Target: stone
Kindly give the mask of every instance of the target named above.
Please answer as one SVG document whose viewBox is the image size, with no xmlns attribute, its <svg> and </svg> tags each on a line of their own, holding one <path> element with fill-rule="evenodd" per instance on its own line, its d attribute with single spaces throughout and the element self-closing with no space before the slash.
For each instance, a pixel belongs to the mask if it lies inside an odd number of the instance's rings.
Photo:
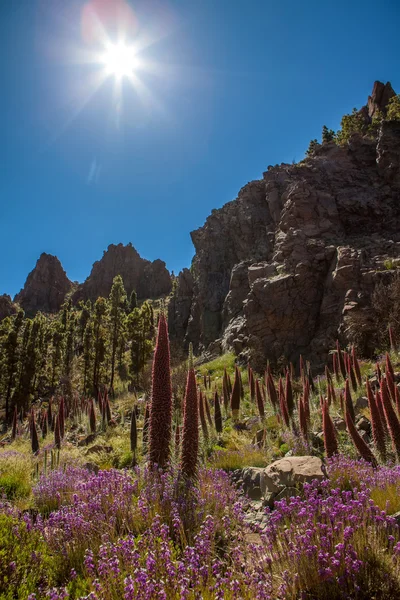
<svg viewBox="0 0 400 600">
<path fill-rule="evenodd" d="M 88 462 L 83 465 L 88 471 L 97 475 L 100 469 L 99 470 L 99 466 L 94 463 Z"/>
<path fill-rule="evenodd" d="M 356 399 L 355 406 L 356 411 L 360 411 L 368 407 L 368 401 L 367 397 L 363 396 L 361 396 Z"/>
<path fill-rule="evenodd" d="M 20 305 L 28 316 L 32 316 L 39 311 L 45 313 L 55 313 L 59 311 L 65 299 L 67 293 L 71 291 L 73 284 L 68 278 L 58 258 L 57 257 L 46 253 L 42 253 L 37 262 L 35 267 L 29 274 L 22 290 L 15 296 L 14 301 Z"/>
<path fill-rule="evenodd" d="M 345 420 L 339 417 L 333 417 L 333 422 L 335 427 L 337 431 L 346 431 L 346 429 L 347 429 Z"/>
<path fill-rule="evenodd" d="M 356 423 L 356 428 L 359 430 L 366 431 L 364 432 L 370 433 L 371 429 L 371 424 L 369 420 L 364 416 L 363 416 L 359 418 Z"/>
<path fill-rule="evenodd" d="M 93 433 L 86 436 L 78 441 L 78 446 L 81 447 L 87 446 L 95 441 L 96 437 L 96 434 Z"/>
<path fill-rule="evenodd" d="M 265 468 L 260 477 L 260 487 L 263 494 L 266 492 L 279 493 L 284 487 L 295 487 L 316 480 L 321 481 L 326 478 L 326 471 L 321 459 L 314 456 L 297 456 L 280 459 Z"/>
</svg>

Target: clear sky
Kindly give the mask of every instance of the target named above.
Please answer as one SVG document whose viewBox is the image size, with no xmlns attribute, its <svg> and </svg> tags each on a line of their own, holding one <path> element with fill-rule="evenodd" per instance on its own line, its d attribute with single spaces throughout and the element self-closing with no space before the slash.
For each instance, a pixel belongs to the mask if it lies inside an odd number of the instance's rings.
<svg viewBox="0 0 400 600">
<path fill-rule="evenodd" d="M 189 233 L 203 224 L 210 211 L 235 198 L 240 188 L 252 179 L 260 178 L 268 165 L 302 159 L 311 138 L 319 137 L 323 123 L 336 130 L 343 114 L 364 104 L 375 80 L 391 81 L 394 89 L 400 93 L 400 4 L 398 0 L 304 0 L 131 0 L 128 7 L 125 0 L 1 0 L 0 5 L 0 133 L 0 293 L 16 294 L 42 251 L 58 255 L 71 280 L 83 281 L 108 244 L 131 241 L 142 256 L 151 260 L 161 257 L 174 272 L 189 265 L 194 252 Z M 125 46 L 135 51 L 132 74 L 118 79 L 109 66 L 105 73 L 105 41 L 115 44 L 121 33 L 121 20 L 125 30 Z"/>
</svg>

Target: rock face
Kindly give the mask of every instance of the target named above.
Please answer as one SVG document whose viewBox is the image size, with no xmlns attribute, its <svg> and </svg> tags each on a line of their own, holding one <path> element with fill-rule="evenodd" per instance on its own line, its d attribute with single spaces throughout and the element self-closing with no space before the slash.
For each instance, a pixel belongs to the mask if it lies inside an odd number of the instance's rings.
<svg viewBox="0 0 400 600">
<path fill-rule="evenodd" d="M 5 294 L 1 295 L 0 296 L 0 321 L 9 316 L 11 316 L 17 312 L 17 307 L 13 303 L 10 296 Z"/>
<path fill-rule="evenodd" d="M 89 276 L 73 295 L 73 302 L 90 299 L 93 303 L 100 296 L 105 297 L 109 295 L 114 277 L 118 274 L 122 276 L 128 297 L 134 289 L 139 299 L 159 297 L 170 292 L 172 287 L 171 277 L 163 261 L 157 260 L 151 262 L 142 258 L 131 244 L 125 245 L 121 244 L 115 245 L 111 244 L 100 260 L 94 263 L 92 270 Z"/>
<path fill-rule="evenodd" d="M 59 311 L 67 293 L 72 289 L 72 282 L 68 279 L 64 270 L 58 258 L 50 254 L 42 253 L 37 262 L 35 267 L 29 274 L 23 289 L 15 296 L 14 301 L 18 303 L 28 315 L 32 315 L 38 311 L 46 313 L 54 313 Z"/>
<path fill-rule="evenodd" d="M 376 140 L 354 134 L 346 146 L 340 147 L 333 142 L 322 144 L 312 156 L 299 163 L 269 167 L 262 179 L 248 183 L 239 193 L 237 199 L 212 212 L 204 226 L 191 233 L 196 252 L 192 265 L 193 291 L 190 301 L 190 286 L 181 291 L 181 277 L 169 312 L 169 321 L 172 332 L 201 350 L 218 347 L 274 360 L 283 356 L 296 361 L 300 353 L 311 359 L 317 355 L 322 362 L 340 333 L 344 331 L 348 315 L 367 306 L 376 283 L 392 275 L 386 268 L 387 260 L 400 258 L 400 121 L 384 122 Z M 368 103 L 368 111 L 383 110 L 393 92 L 390 85 L 377 82 Z M 177 309 L 181 296 L 185 296 L 185 310 Z"/>
</svg>

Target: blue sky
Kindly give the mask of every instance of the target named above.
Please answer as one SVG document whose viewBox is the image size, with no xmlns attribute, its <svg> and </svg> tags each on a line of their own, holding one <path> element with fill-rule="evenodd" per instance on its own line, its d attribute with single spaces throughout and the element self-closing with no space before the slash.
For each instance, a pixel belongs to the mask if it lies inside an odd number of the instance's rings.
<svg viewBox="0 0 400 600">
<path fill-rule="evenodd" d="M 336 130 L 343 114 L 364 104 L 375 80 L 391 81 L 394 89 L 400 93 L 400 7 L 397 0 L 370 1 L 276 0 L 131 0 L 129 43 L 141 48 L 137 55 L 140 86 L 134 87 L 124 78 L 120 96 L 115 95 L 115 78 L 110 75 L 90 99 L 91 85 L 102 67 L 98 64 L 82 64 L 81 56 L 99 51 L 87 16 L 88 2 L 70 0 L 9 0 L 0 3 L 0 127 L 2 142 L 0 149 L 0 293 L 16 294 L 42 251 L 58 255 L 71 280 L 83 281 L 108 244 L 131 241 L 143 257 L 153 260 L 161 257 L 174 272 L 190 264 L 194 251 L 188 232 L 201 226 L 211 211 L 236 197 L 238 190 L 249 181 L 260 177 L 268 165 L 302 159 L 311 138 L 319 137 L 323 123 Z M 105 6 L 109 0 L 92 0 L 111 39 L 115 32 L 115 15 Z"/>
</svg>

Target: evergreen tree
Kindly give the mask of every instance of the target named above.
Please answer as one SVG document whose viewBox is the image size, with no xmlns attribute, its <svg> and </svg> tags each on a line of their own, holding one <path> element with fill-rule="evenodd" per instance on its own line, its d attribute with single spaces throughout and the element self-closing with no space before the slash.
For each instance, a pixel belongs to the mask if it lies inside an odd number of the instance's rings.
<svg viewBox="0 0 400 600">
<path fill-rule="evenodd" d="M 387 120 L 400 120 L 400 94 L 395 96 L 394 96 L 389 100 L 387 110 Z"/>
<path fill-rule="evenodd" d="M 325 125 L 324 125 L 322 129 L 322 143 L 327 143 L 335 140 L 335 134 L 334 130 L 330 129 Z"/>
<path fill-rule="evenodd" d="M 5 417 L 7 422 L 9 422 L 11 416 L 10 407 L 10 401 L 17 373 L 18 362 L 20 346 L 20 333 L 23 323 L 24 315 L 24 311 L 20 310 L 14 318 L 13 325 L 7 337 L 5 344 L 5 360 L 6 378 L 5 403 L 6 413 Z"/>
<path fill-rule="evenodd" d="M 114 278 L 109 298 L 110 312 L 111 340 L 111 365 L 110 390 L 113 390 L 114 382 L 116 358 L 118 349 L 122 342 L 125 323 L 125 319 L 124 304 L 126 300 L 126 294 L 123 282 L 122 277 L 119 275 Z"/>
<path fill-rule="evenodd" d="M 93 322 L 91 319 L 86 325 L 83 338 L 83 394 L 89 394 L 90 392 L 89 388 L 90 374 L 93 367 L 93 363 L 94 355 L 93 357 L 94 337 L 94 327 Z"/>
<path fill-rule="evenodd" d="M 99 297 L 96 301 L 94 305 L 93 327 L 94 333 L 94 353 L 93 376 L 93 391 L 98 392 L 101 375 L 101 368 L 105 360 L 107 347 L 106 346 L 106 341 L 108 318 L 108 304 L 105 298 Z"/>
<path fill-rule="evenodd" d="M 317 148 L 318 148 L 319 144 L 317 140 L 318 139 L 314 139 L 310 141 L 309 146 L 306 152 L 307 157 L 308 156 L 312 156 Z"/>
<path fill-rule="evenodd" d="M 129 303 L 129 312 L 132 312 L 136 307 L 137 309 L 137 295 L 135 290 L 134 289 L 131 293 Z"/>
</svg>

